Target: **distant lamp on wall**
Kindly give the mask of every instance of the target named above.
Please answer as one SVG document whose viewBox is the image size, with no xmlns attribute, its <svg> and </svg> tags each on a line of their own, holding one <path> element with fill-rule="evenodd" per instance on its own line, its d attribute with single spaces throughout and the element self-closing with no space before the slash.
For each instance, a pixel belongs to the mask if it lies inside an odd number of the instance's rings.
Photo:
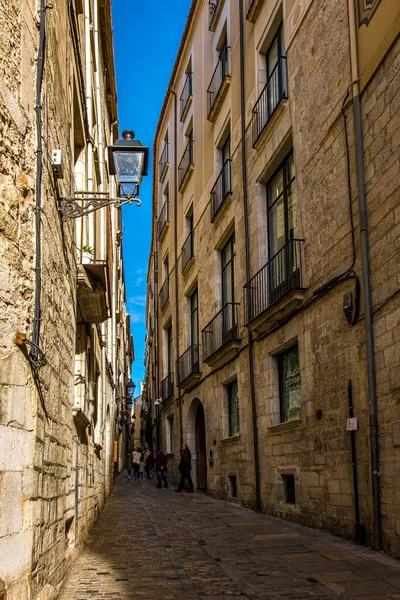
<svg viewBox="0 0 400 600">
<path fill-rule="evenodd" d="M 118 198 L 110 198 L 109 192 L 88 191 L 84 190 L 76 191 L 74 197 L 68 198 L 59 198 L 63 221 L 73 218 L 78 218 L 113 204 L 116 208 L 120 208 L 124 205 L 134 202 L 140 207 L 141 201 L 138 196 L 142 179 L 148 172 L 148 165 L 149 147 L 145 146 L 138 140 L 134 139 L 135 133 L 131 130 L 123 130 L 122 139 L 117 139 L 112 146 L 108 147 L 109 167 L 110 175 L 115 175 L 118 188 Z"/>
</svg>

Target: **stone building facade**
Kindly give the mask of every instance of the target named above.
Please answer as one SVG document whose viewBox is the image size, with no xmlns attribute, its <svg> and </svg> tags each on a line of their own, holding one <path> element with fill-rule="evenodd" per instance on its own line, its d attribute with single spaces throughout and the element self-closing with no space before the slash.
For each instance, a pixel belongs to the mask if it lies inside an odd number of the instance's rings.
<svg viewBox="0 0 400 600">
<path fill-rule="evenodd" d="M 134 355 L 127 311 L 122 263 L 121 214 L 115 207 L 107 207 L 83 217 L 63 220 L 60 199 L 75 197 L 80 190 L 115 194 L 113 178 L 109 176 L 105 150 L 118 137 L 116 97 L 110 0 L 70 0 L 51 4 L 36 0 L 1 0 L 0 76 L 0 308 L 0 596 L 1 600 L 55 599 L 69 565 L 85 539 L 112 488 L 114 470 L 123 468 L 126 439 L 126 388 Z"/>
<path fill-rule="evenodd" d="M 188 443 L 192 453 L 193 477 L 198 488 L 236 503 L 371 544 L 399 557 L 400 425 L 398 407 L 400 390 L 399 105 L 399 11 L 393 2 L 285 0 L 199 0 L 193 2 L 156 131 L 154 150 L 153 229 L 148 275 L 147 353 L 148 401 L 156 423 L 155 399 L 160 399 L 160 443 L 170 455 L 170 474 L 178 467 L 180 442 Z"/>
</svg>

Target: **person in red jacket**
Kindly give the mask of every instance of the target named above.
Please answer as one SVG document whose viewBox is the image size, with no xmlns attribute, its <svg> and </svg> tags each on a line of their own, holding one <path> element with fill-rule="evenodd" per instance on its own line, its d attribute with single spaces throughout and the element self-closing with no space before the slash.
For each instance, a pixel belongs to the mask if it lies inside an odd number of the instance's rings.
<svg viewBox="0 0 400 600">
<path fill-rule="evenodd" d="M 159 450 L 156 456 L 156 469 L 158 481 L 157 487 L 160 489 L 164 486 L 164 488 L 168 488 L 168 476 L 167 467 L 168 457 L 164 454 L 163 450 Z"/>
</svg>

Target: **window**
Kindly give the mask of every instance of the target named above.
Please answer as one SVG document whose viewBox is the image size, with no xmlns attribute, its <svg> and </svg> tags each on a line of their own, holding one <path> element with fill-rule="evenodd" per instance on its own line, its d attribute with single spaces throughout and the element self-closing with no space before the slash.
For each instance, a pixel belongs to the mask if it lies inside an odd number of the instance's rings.
<svg viewBox="0 0 400 600">
<path fill-rule="evenodd" d="M 230 159 L 231 159 L 230 144 L 230 137 L 229 135 L 223 146 L 221 150 L 222 162 L 223 167 L 222 186 L 223 187 L 222 194 L 222 198 L 225 198 L 227 194 L 231 192 Z"/>
<path fill-rule="evenodd" d="M 295 489 L 295 476 L 292 474 L 288 474 L 286 475 L 282 475 L 282 480 L 284 488 L 284 495 L 283 502 L 290 504 L 296 504 Z"/>
<path fill-rule="evenodd" d="M 295 241 L 295 232 L 297 212 L 297 196 L 293 152 L 285 160 L 267 185 L 268 231 L 268 247 L 270 263 L 269 276 L 270 304 L 280 298 L 283 294 L 287 287 L 300 287 L 300 258 Z"/>
<path fill-rule="evenodd" d="M 229 436 L 238 435 L 240 431 L 239 414 L 238 387 L 236 379 L 227 385 L 228 399 L 229 421 Z"/>
<path fill-rule="evenodd" d="M 167 373 L 168 375 L 172 373 L 173 371 L 173 342 L 172 329 L 172 325 L 170 325 L 167 330 Z"/>
<path fill-rule="evenodd" d="M 284 48 L 282 36 L 282 27 L 281 25 L 266 54 L 267 87 L 268 93 L 267 97 L 268 107 L 268 115 L 271 115 L 285 93 L 286 87 L 286 78 L 284 58 Z"/>
<path fill-rule="evenodd" d="M 198 345 L 199 337 L 199 330 L 198 307 L 198 290 L 196 289 L 193 293 L 190 298 L 191 308 L 191 345 Z"/>
<path fill-rule="evenodd" d="M 168 454 L 172 454 L 174 449 L 174 435 L 173 437 L 174 429 L 174 420 L 173 416 L 169 416 L 166 420 L 166 451 Z"/>
<path fill-rule="evenodd" d="M 222 303 L 223 307 L 222 318 L 222 341 L 225 343 L 237 337 L 237 315 L 235 303 L 235 287 L 234 270 L 235 248 L 235 238 L 232 236 L 222 250 L 221 254 L 222 264 Z"/>
<path fill-rule="evenodd" d="M 281 422 L 285 422 L 299 419 L 300 415 L 300 374 L 299 363 L 298 346 L 296 345 L 278 356 L 279 382 L 279 392 L 280 406 Z"/>
<path fill-rule="evenodd" d="M 226 303 L 231 303 L 235 301 L 235 292 L 234 269 L 235 247 L 235 239 L 233 235 L 221 251 L 222 265 L 222 303 L 225 307 Z"/>
<path fill-rule="evenodd" d="M 185 218 L 185 224 L 186 238 L 182 248 L 182 271 L 184 271 L 187 266 L 194 255 L 194 233 L 193 210 L 191 206 Z"/>
</svg>

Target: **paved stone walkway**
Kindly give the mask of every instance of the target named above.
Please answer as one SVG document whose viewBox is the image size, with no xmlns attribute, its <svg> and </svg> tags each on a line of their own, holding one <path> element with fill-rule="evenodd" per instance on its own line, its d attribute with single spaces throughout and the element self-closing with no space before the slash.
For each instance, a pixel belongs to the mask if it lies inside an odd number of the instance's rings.
<svg viewBox="0 0 400 600">
<path fill-rule="evenodd" d="M 63 587 L 59 600 L 80 600 L 91 598 L 105 600 L 123 600 L 134 599 L 225 600 L 229 597 L 245 599 L 297 600 L 310 599 L 331 600 L 339 598 L 362 600 L 400 599 L 400 562 L 315 530 L 257 514 L 252 511 L 213 499 L 202 493 L 178 494 L 171 489 L 158 491 L 153 482 L 129 482 L 122 473 L 117 480 L 113 493 L 99 519 L 85 549 L 75 563 Z"/>
</svg>

